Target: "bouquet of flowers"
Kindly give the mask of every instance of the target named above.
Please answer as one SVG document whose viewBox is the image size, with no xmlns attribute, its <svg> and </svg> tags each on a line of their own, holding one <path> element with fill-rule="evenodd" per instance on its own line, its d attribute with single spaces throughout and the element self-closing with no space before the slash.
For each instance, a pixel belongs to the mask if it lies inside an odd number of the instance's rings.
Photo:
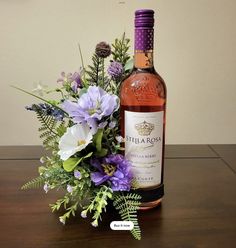
<svg viewBox="0 0 236 248">
<path fill-rule="evenodd" d="M 47 90 L 40 84 L 33 93 L 14 87 L 41 100 L 43 103 L 28 105 L 26 109 L 35 112 L 41 124 L 39 130 L 45 149 L 49 150 L 51 155 L 43 156 L 40 160 L 42 164 L 38 169 L 40 175 L 24 185 L 22 189 L 41 187 L 47 192 L 52 189 L 65 189 L 65 196 L 49 206 L 54 211 L 64 208 L 66 212 L 58 218 L 64 225 L 67 219 L 79 212 L 84 219 L 89 214 L 92 219 L 92 226 L 97 227 L 101 219 L 102 213 L 106 211 L 107 204 L 111 202 L 123 221 L 133 221 L 134 227 L 131 232 L 135 239 L 141 239 L 141 233 L 136 215 L 140 205 L 140 195 L 129 191 L 137 187 L 137 183 L 133 180 L 130 163 L 122 154 L 122 144 L 124 140 L 120 133 L 119 122 L 119 92 L 121 82 L 130 71 L 132 66 L 132 60 L 128 54 L 129 46 L 129 41 L 124 34 L 121 39 L 115 39 L 112 47 L 105 42 L 99 42 L 92 57 L 92 64 L 85 67 L 81 51 L 79 46 L 82 65 L 79 72 L 69 73 L 62 72 L 55 90 Z M 57 100 L 48 99 L 51 92 L 57 92 L 59 96 Z M 105 69 L 105 61 L 109 57 L 108 70 Z"/>
</svg>

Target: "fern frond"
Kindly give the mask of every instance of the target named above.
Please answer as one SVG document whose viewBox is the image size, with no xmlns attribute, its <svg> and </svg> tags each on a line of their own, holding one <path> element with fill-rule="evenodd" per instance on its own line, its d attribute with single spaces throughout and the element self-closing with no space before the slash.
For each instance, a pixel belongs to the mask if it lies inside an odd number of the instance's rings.
<svg viewBox="0 0 236 248">
<path fill-rule="evenodd" d="M 92 65 L 90 65 L 88 66 L 88 70 L 86 70 L 86 73 L 88 76 L 87 80 L 93 85 L 99 85 L 103 78 L 104 64 L 104 59 L 99 57 L 95 52 L 92 57 Z"/>
<path fill-rule="evenodd" d="M 24 190 L 34 188 L 38 188 L 42 186 L 44 184 L 45 180 L 43 176 L 39 176 L 39 177 L 33 179 L 22 186 L 21 189 Z"/>
<path fill-rule="evenodd" d="M 114 196 L 113 204 L 116 209 L 119 213 L 123 221 L 129 221 L 133 222 L 134 226 L 134 227 L 131 231 L 131 233 L 134 237 L 135 239 L 140 240 L 141 238 L 141 231 L 138 223 L 137 212 L 141 203 L 140 201 L 141 197 L 140 195 L 133 193 L 129 193 L 125 195 L 123 193 L 119 193 Z"/>
<path fill-rule="evenodd" d="M 59 138 L 65 133 L 66 129 L 66 128 L 63 121 L 58 124 L 58 120 L 56 120 L 54 116 L 49 115 L 40 109 L 38 108 L 35 109 L 36 115 L 37 117 L 42 126 L 37 130 L 40 132 L 40 136 L 39 136 L 43 141 L 43 146 L 47 149 L 52 149 L 50 148 L 56 149 Z"/>
</svg>

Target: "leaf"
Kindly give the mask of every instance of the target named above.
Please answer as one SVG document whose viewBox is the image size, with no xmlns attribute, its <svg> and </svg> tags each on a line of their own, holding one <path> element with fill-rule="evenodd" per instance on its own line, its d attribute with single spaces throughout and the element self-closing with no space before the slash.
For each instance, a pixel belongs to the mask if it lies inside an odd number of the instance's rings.
<svg viewBox="0 0 236 248">
<path fill-rule="evenodd" d="M 130 59 L 125 65 L 124 67 L 125 71 L 129 71 L 133 68 L 134 64 L 134 59 Z"/>
<path fill-rule="evenodd" d="M 38 166 L 38 171 L 40 175 L 46 171 L 48 169 L 44 166 L 40 166 L 39 168 Z"/>
<path fill-rule="evenodd" d="M 99 157 L 103 157 L 107 155 L 108 151 L 108 149 L 102 148 L 101 150 L 96 152 L 95 155 Z"/>
<path fill-rule="evenodd" d="M 70 158 L 63 162 L 63 168 L 68 172 L 69 172 L 73 171 L 76 166 L 82 161 L 83 157 L 81 158 Z"/>
<path fill-rule="evenodd" d="M 42 186 L 44 184 L 45 180 L 43 176 L 39 176 L 39 177 L 33 179 L 22 186 L 21 189 L 24 190 L 32 188 L 38 188 Z"/>
<path fill-rule="evenodd" d="M 100 152 L 102 148 L 102 141 L 103 133 L 103 129 L 98 129 L 97 133 L 94 135 L 94 141 L 97 151 Z"/>
<path fill-rule="evenodd" d="M 140 202 L 141 196 L 137 194 L 133 193 L 127 193 L 125 196 L 123 193 L 119 193 L 114 196 L 114 198 L 113 205 L 119 213 L 123 221 L 132 221 L 134 225 L 134 227 L 131 231 L 131 233 L 134 237 L 135 239 L 140 240 L 141 238 L 141 231 L 138 223 L 137 212 L 141 203 Z"/>
<path fill-rule="evenodd" d="M 73 171 L 76 166 L 83 160 L 92 156 L 93 152 L 88 153 L 86 156 L 79 158 L 70 158 L 63 162 L 63 167 L 65 170 L 65 171 L 69 172 Z"/>
<path fill-rule="evenodd" d="M 81 97 L 85 92 L 86 94 L 87 90 L 86 88 L 82 88 L 79 92 L 79 97 Z"/>
<path fill-rule="evenodd" d="M 88 158 L 92 156 L 93 152 L 88 153 L 85 157 L 84 155 L 83 159 Z"/>
</svg>

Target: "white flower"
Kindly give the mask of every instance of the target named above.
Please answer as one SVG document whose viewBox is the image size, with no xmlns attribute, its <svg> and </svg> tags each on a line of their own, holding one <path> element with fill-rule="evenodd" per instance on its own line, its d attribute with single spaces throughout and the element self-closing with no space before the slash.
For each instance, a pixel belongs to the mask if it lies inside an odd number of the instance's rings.
<svg viewBox="0 0 236 248">
<path fill-rule="evenodd" d="M 66 133 L 62 136 L 59 142 L 59 147 L 60 151 L 57 153 L 59 154 L 61 159 L 63 160 L 67 160 L 69 158 L 77 152 L 83 150 L 88 144 L 92 142 L 92 136 L 93 138 L 92 132 L 90 128 L 87 124 L 77 124 L 67 129 Z"/>
<path fill-rule="evenodd" d="M 117 136 L 115 137 L 118 143 L 122 143 L 126 141 L 125 140 L 122 136 Z"/>
<path fill-rule="evenodd" d="M 73 191 L 73 187 L 71 185 L 67 185 L 67 191 L 70 193 L 74 192 Z"/>
<path fill-rule="evenodd" d="M 35 84 L 35 88 L 31 91 L 34 93 L 40 95 L 38 96 L 43 96 L 46 90 L 47 86 L 42 84 L 40 81 L 36 86 Z"/>
<path fill-rule="evenodd" d="M 84 209 L 81 213 L 81 217 L 83 218 L 87 218 L 87 211 L 85 210 Z"/>
<path fill-rule="evenodd" d="M 62 216 L 60 216 L 59 219 L 60 222 L 65 225 L 65 218 Z"/>
<path fill-rule="evenodd" d="M 49 189 L 50 191 L 50 186 L 46 183 L 45 183 L 43 188 L 46 193 L 48 193 Z"/>
</svg>

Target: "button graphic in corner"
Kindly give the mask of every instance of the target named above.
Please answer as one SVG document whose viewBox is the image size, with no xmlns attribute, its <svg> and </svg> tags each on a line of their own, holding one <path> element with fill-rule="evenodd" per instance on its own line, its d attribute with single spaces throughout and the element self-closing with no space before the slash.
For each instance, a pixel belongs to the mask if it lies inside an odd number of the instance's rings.
<svg viewBox="0 0 236 248">
<path fill-rule="evenodd" d="M 112 221 L 110 224 L 110 228 L 113 230 L 132 230 L 134 227 L 134 225 L 132 221 Z"/>
</svg>

